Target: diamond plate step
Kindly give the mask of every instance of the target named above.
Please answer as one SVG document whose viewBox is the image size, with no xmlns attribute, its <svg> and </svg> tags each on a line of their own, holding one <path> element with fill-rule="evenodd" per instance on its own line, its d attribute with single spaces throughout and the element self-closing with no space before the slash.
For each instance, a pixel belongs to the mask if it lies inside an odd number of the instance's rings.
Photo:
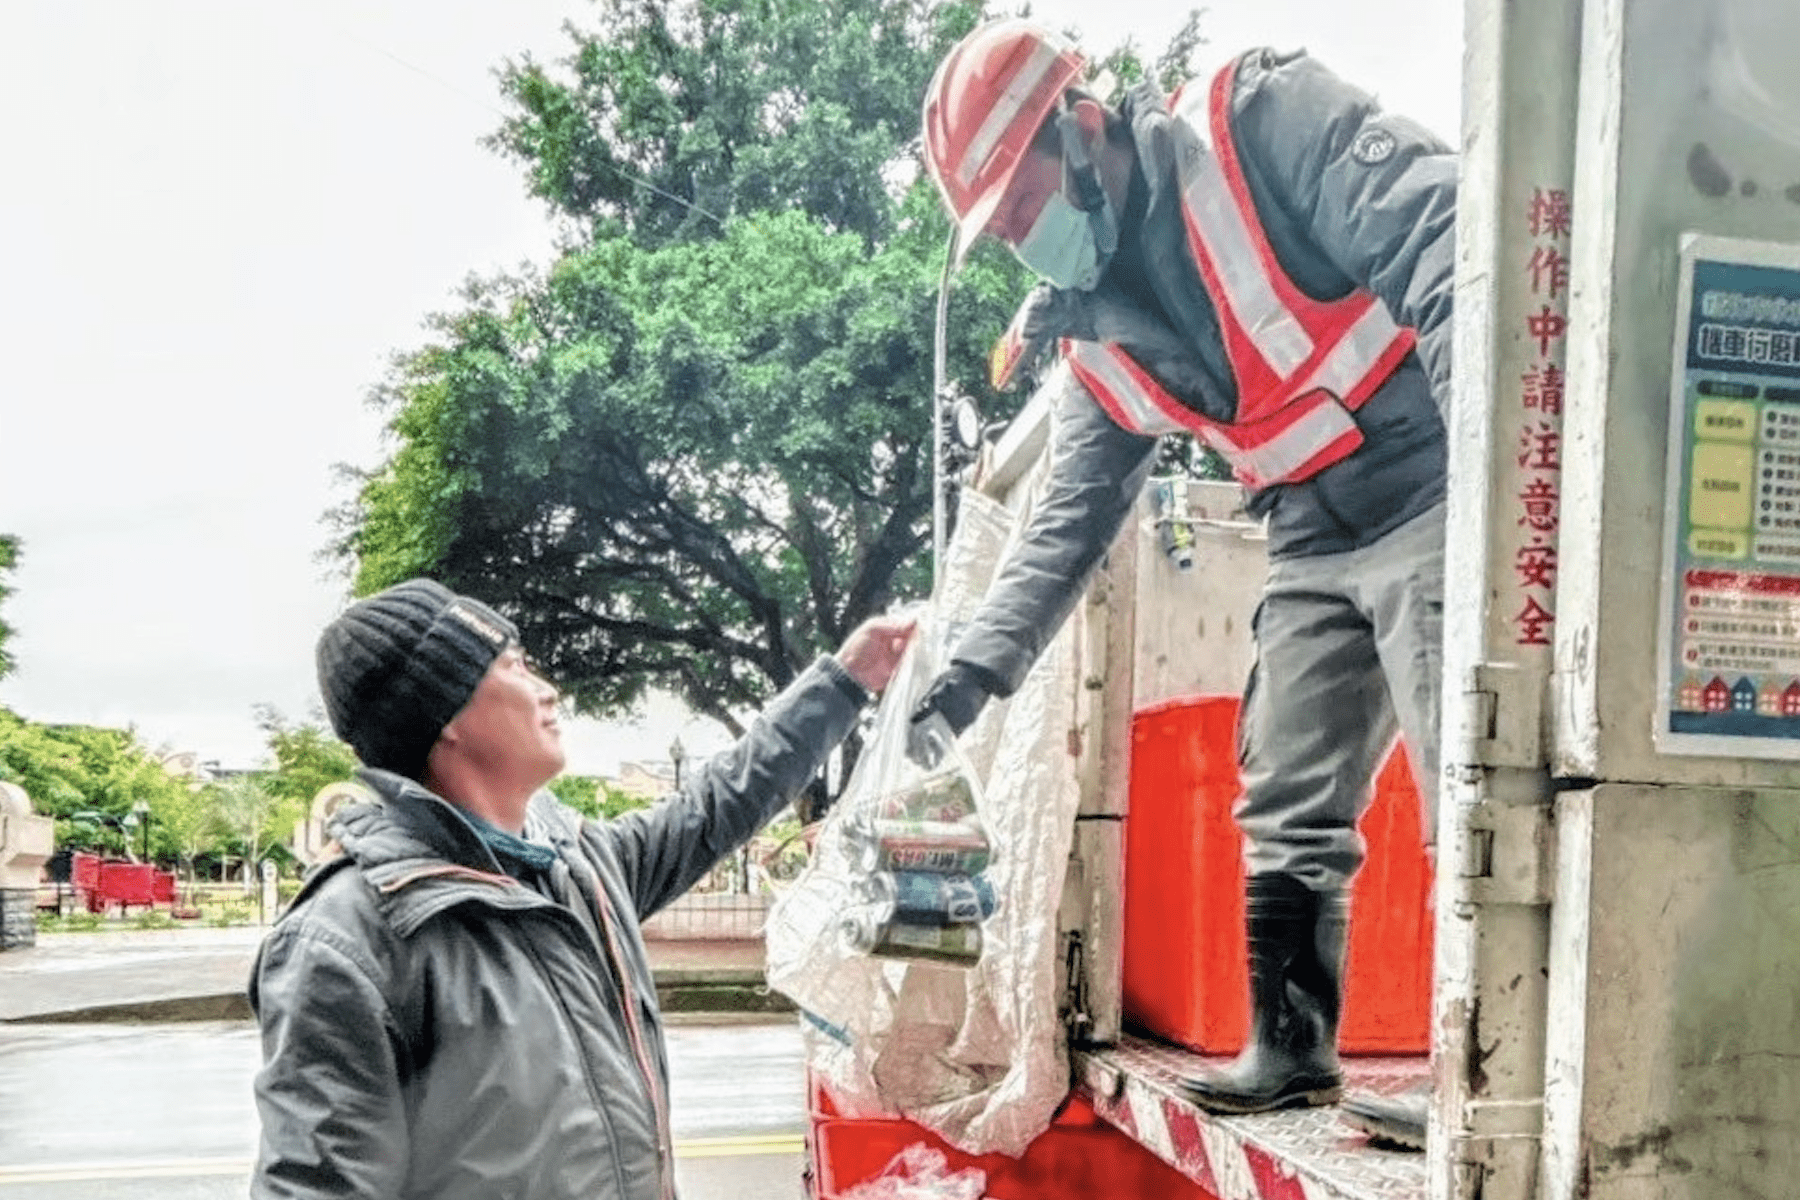
<svg viewBox="0 0 1800 1200">
<path fill-rule="evenodd" d="M 1152 1040 L 1126 1035 L 1116 1046 L 1077 1051 L 1075 1068 L 1079 1084 L 1091 1097 L 1099 1115 L 1222 1200 L 1424 1200 L 1426 1188 L 1423 1154 L 1376 1149 L 1339 1120 L 1333 1107 L 1234 1117 L 1212 1116 L 1195 1107 L 1175 1081 L 1229 1060 L 1205 1057 Z M 1396 1094 L 1430 1077 L 1427 1059 L 1413 1057 L 1346 1059 L 1346 1089 Z"/>
</svg>

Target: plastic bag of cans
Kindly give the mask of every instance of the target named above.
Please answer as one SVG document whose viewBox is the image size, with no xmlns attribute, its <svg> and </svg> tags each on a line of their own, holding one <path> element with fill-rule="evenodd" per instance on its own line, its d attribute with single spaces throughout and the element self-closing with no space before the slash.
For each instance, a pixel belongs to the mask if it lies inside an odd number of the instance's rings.
<svg viewBox="0 0 1800 1200">
<path fill-rule="evenodd" d="M 841 929 L 846 944 L 856 952 L 966 966 L 979 960 L 982 949 L 981 922 L 995 913 L 995 891 L 983 874 L 993 853 L 978 816 L 973 786 L 966 771 L 959 765 L 877 793 L 846 820 L 842 833 L 854 874 L 853 891 L 860 902 L 845 915 Z"/>
</svg>

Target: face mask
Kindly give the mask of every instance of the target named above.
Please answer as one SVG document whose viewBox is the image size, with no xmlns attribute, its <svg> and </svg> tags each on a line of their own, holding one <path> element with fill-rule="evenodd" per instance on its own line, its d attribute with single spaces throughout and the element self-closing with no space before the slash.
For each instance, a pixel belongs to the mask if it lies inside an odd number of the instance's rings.
<svg viewBox="0 0 1800 1200">
<path fill-rule="evenodd" d="M 1057 287 L 1089 291 L 1097 285 L 1106 265 L 1097 243 L 1093 216 L 1068 202 L 1059 190 L 1050 194 L 1032 227 L 1014 250 L 1015 255 L 1030 269 Z M 1110 219 L 1110 204 L 1098 216 Z"/>
</svg>

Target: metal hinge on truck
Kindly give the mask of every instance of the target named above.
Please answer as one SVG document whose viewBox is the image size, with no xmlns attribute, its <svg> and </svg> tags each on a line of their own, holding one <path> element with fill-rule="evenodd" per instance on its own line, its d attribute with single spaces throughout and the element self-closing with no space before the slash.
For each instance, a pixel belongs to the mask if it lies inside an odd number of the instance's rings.
<svg viewBox="0 0 1800 1200">
<path fill-rule="evenodd" d="M 1478 800 L 1467 806 L 1461 820 L 1468 832 L 1456 868 L 1464 883 L 1463 896 L 1476 903 L 1542 905 L 1551 902 L 1553 889 L 1551 805 L 1544 730 L 1546 680 L 1543 672 L 1514 664 L 1480 663 L 1470 669 L 1463 695 L 1463 721 L 1457 761 L 1451 769 L 1462 771 L 1464 784 L 1486 777 L 1489 785 L 1477 789 Z M 1494 777 L 1498 774 L 1511 776 L 1504 787 Z"/>
</svg>

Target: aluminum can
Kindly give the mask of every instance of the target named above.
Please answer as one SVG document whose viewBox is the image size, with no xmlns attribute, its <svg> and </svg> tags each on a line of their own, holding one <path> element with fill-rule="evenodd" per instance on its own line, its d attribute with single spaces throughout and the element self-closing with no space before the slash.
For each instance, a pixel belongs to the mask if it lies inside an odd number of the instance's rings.
<svg viewBox="0 0 1800 1200">
<path fill-rule="evenodd" d="M 975 816 L 976 810 L 973 789 L 961 771 L 948 771 L 929 776 L 904 789 L 888 793 L 876 799 L 871 814 L 875 819 L 929 821 L 958 821 Z"/>
<path fill-rule="evenodd" d="M 913 924 L 885 918 L 880 910 L 864 909 L 851 913 L 841 926 L 846 943 L 852 950 L 880 957 L 921 960 L 971 967 L 980 959 L 983 941 L 980 926 L 972 924 L 942 926 Z"/>
<path fill-rule="evenodd" d="M 856 867 L 863 873 L 914 871 L 974 876 L 984 870 L 992 857 L 985 833 L 976 821 L 945 822 L 878 819 L 846 826 L 846 835 Z"/>
<path fill-rule="evenodd" d="M 906 871 L 876 873 L 862 882 L 862 893 L 873 908 L 891 913 L 892 918 L 911 924 L 945 926 L 955 924 L 977 923 L 992 915 L 996 908 L 996 896 L 986 877 Z"/>
</svg>

